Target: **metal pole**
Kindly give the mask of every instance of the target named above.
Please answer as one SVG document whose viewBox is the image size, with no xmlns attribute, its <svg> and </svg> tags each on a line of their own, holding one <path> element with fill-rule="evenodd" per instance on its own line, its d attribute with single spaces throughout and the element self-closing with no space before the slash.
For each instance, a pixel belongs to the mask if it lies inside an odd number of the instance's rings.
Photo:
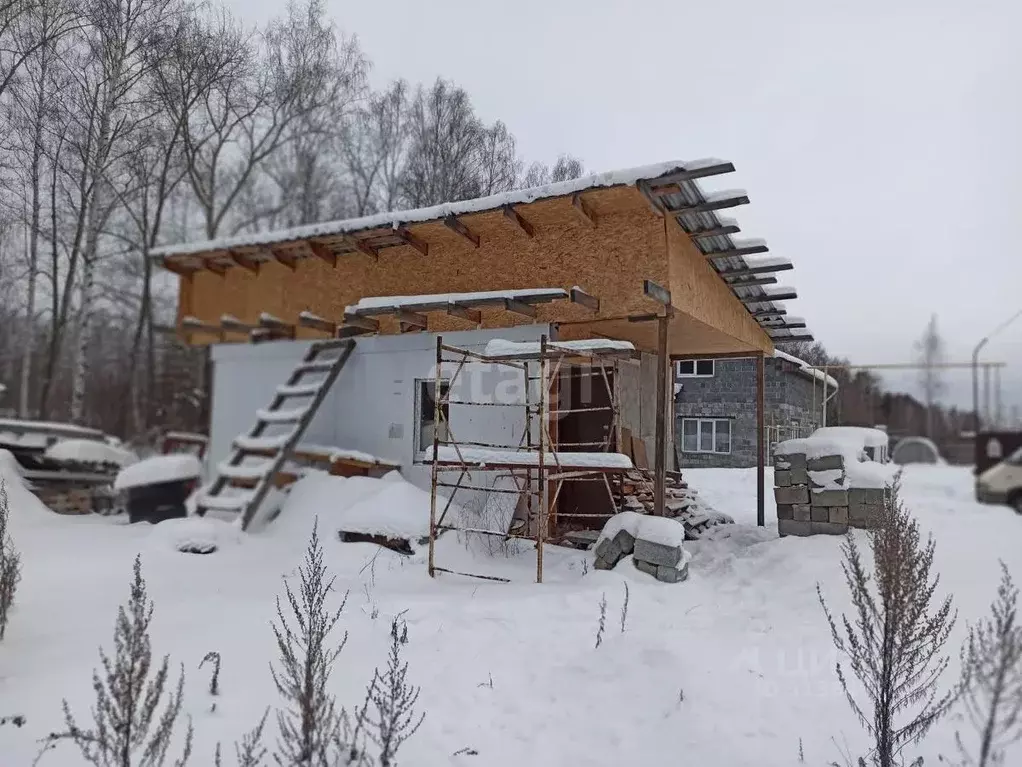
<svg viewBox="0 0 1022 767">
<path fill-rule="evenodd" d="M 668 342 L 668 326 L 672 312 L 668 305 L 663 316 L 657 318 L 658 328 L 657 377 L 657 399 L 655 423 L 655 442 L 654 515 L 665 516 L 666 452 L 666 435 L 667 369 L 669 363 Z"/>
<path fill-rule="evenodd" d="M 760 354 L 757 358 L 757 524 L 761 527 L 765 526 L 765 356 Z"/>
<path fill-rule="evenodd" d="M 979 386 L 978 363 L 979 354 L 990 338 L 985 336 L 976 346 L 973 351 L 972 358 L 972 379 L 973 401 L 974 428 L 977 433 L 982 431 L 982 426 L 979 408 Z"/>
<path fill-rule="evenodd" d="M 549 393 L 547 387 L 548 364 L 547 357 L 547 336 L 543 333 L 540 344 L 540 382 L 539 453 L 537 461 L 537 476 L 539 484 L 540 504 L 538 519 L 536 540 L 537 556 L 537 583 L 542 583 L 545 528 L 547 522 L 548 504 L 548 492 L 545 468 L 545 454 L 547 450 L 547 426 Z"/>
<path fill-rule="evenodd" d="M 431 476 L 430 525 L 428 556 L 428 573 L 431 577 L 435 577 L 435 546 L 437 529 L 436 510 L 438 474 L 438 459 L 439 433 L 441 409 L 440 400 L 443 355 L 442 344 L 442 336 L 437 335 L 436 344 L 436 368 L 434 382 L 434 393 L 433 448 Z M 417 391 L 414 396 L 419 396 Z"/>
<path fill-rule="evenodd" d="M 989 365 L 983 364 L 983 417 L 984 423 L 990 425 L 992 421 L 990 410 L 990 370 Z"/>
<path fill-rule="evenodd" d="M 995 419 L 996 427 L 999 429 L 1003 428 L 1002 415 L 1002 394 L 1000 368 L 994 368 L 994 373 Z"/>
</svg>

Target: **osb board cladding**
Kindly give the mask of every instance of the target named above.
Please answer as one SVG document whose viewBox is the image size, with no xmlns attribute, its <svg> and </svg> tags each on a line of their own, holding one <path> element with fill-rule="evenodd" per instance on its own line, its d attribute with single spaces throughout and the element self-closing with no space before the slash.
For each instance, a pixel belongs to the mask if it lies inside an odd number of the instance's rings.
<svg viewBox="0 0 1022 767">
<path fill-rule="evenodd" d="M 621 187 L 587 192 L 583 197 L 597 220 L 595 228 L 584 221 L 567 197 L 536 201 L 515 208 L 534 227 L 535 237 L 529 238 L 499 210 L 462 216 L 460 220 L 482 239 L 479 249 L 439 221 L 412 225 L 410 231 L 430 246 L 426 256 L 408 245 L 380 250 L 378 263 L 360 253 L 341 255 L 335 268 L 318 258 L 299 259 L 295 272 L 276 262 L 265 263 L 258 275 L 239 267 L 229 269 L 224 277 L 204 270 L 182 281 L 178 320 L 187 313 L 214 325 L 225 312 L 254 325 L 262 311 L 293 323 L 303 309 L 333 321 L 340 321 L 344 308 L 362 297 L 556 287 L 569 289 L 576 284 L 601 299 L 601 316 L 648 312 L 655 308 L 641 293 L 644 278 L 666 283 L 668 271 L 662 219 L 658 218 L 635 187 Z M 483 327 L 502 327 L 539 322 L 578 320 L 593 316 L 590 311 L 566 301 L 538 305 L 538 319 L 494 309 L 483 309 Z M 467 322 L 434 312 L 429 315 L 429 331 L 468 330 Z M 397 321 L 380 317 L 383 332 L 398 332 Z M 313 337 L 318 334 L 306 331 L 299 335 Z M 194 333 L 196 344 L 206 340 Z"/>
<path fill-rule="evenodd" d="M 668 355 L 708 355 L 754 351 L 758 348 L 678 311 L 671 321 L 668 338 Z M 603 337 L 630 341 L 641 350 L 654 351 L 658 348 L 657 322 L 632 323 L 625 320 L 604 321 L 563 324 L 558 326 L 558 338 L 569 340 Z"/>
<path fill-rule="evenodd" d="M 675 220 L 668 218 L 666 223 L 670 277 L 670 287 L 674 306 L 708 325 L 725 332 L 752 349 L 773 352 L 773 345 L 769 337 L 730 290 L 698 248 Z"/>
</svg>

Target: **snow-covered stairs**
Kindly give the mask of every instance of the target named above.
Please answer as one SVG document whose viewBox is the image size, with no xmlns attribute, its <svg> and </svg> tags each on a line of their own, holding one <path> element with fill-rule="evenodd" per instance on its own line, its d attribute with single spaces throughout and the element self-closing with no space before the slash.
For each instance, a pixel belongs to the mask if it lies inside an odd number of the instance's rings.
<svg viewBox="0 0 1022 767">
<path fill-rule="evenodd" d="M 201 515 L 208 511 L 239 513 L 242 530 L 246 529 L 272 486 L 282 475 L 281 470 L 300 440 L 338 375 L 355 348 L 355 339 L 333 339 L 312 343 L 303 358 L 295 367 L 285 383 L 277 387 L 274 397 L 267 407 L 257 411 L 255 424 L 248 433 L 234 439 L 230 456 L 218 465 L 215 479 L 197 499 L 197 512 Z"/>
</svg>

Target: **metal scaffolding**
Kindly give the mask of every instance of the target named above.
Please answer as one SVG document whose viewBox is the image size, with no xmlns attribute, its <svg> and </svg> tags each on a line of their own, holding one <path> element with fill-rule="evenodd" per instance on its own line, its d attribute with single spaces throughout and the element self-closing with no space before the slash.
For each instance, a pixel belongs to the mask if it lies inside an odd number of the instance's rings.
<svg viewBox="0 0 1022 767">
<path fill-rule="evenodd" d="M 434 414 L 433 445 L 431 454 L 431 493 L 428 573 L 444 572 L 490 580 L 507 581 L 501 577 L 454 571 L 436 565 L 436 540 L 443 532 L 455 530 L 473 534 L 536 541 L 536 583 L 543 579 L 543 547 L 549 535 L 551 519 L 607 517 L 603 514 L 555 513 L 557 501 L 565 482 L 595 481 L 604 484 L 614 513 L 620 510 L 620 499 L 616 497 L 609 478 L 633 467 L 628 457 L 610 450 L 618 443 L 621 424 L 618 403 L 619 361 L 635 357 L 635 349 L 614 341 L 555 342 L 543 335 L 538 343 L 510 344 L 511 353 L 485 355 L 463 348 L 444 345 L 442 335 L 437 338 L 433 398 Z M 517 445 L 458 440 L 451 426 L 450 407 L 513 407 L 523 410 L 523 431 Z M 450 397 L 468 364 L 496 364 L 520 371 L 524 384 L 522 402 L 478 402 Z M 515 495 L 519 498 L 506 530 L 495 530 L 461 525 L 451 510 L 459 490 Z M 559 385 L 562 369 L 572 365 L 588 368 L 590 376 L 605 384 L 609 405 L 594 406 L 583 403 L 559 409 Z M 605 440 L 568 442 L 558 439 L 557 419 L 572 413 L 609 412 L 612 418 Z M 472 473 L 510 476 L 515 489 L 496 487 L 497 475 L 489 483 L 473 484 Z M 457 473 L 455 481 L 446 481 L 443 476 Z M 445 378 L 444 371 L 452 365 L 453 373 Z M 440 487 L 451 492 L 445 496 L 439 494 Z"/>
</svg>

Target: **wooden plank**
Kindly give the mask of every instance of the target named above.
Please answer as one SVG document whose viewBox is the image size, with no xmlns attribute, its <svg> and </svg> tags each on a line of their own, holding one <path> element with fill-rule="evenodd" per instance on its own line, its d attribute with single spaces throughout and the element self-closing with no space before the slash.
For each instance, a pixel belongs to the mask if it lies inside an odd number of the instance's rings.
<svg viewBox="0 0 1022 767">
<path fill-rule="evenodd" d="M 719 275 L 726 278 L 753 276 L 763 274 L 789 270 L 793 269 L 793 265 L 789 262 L 782 262 L 784 263 L 749 267 L 741 269 L 728 270 L 718 271 Z"/>
<path fill-rule="evenodd" d="M 670 306 L 672 302 L 671 294 L 669 290 L 650 280 L 647 279 L 643 281 L 643 291 L 644 295 L 666 306 Z"/>
<path fill-rule="evenodd" d="M 505 217 L 513 223 L 530 238 L 534 237 L 535 233 L 532 225 L 520 215 L 512 205 L 504 205 L 503 210 Z"/>
<path fill-rule="evenodd" d="M 235 264 L 255 274 L 259 274 L 260 261 L 244 253 L 237 251 L 229 251 L 229 256 Z"/>
<path fill-rule="evenodd" d="M 783 324 L 768 324 L 776 321 L 768 320 L 761 321 L 761 327 L 768 331 L 770 330 L 793 329 L 803 329 L 807 327 L 805 320 L 796 320 L 784 318 L 780 318 L 783 322 Z"/>
<path fill-rule="evenodd" d="M 427 319 L 426 315 L 414 312 L 403 310 L 396 311 L 396 317 L 402 325 L 418 328 L 425 330 L 427 327 Z"/>
<path fill-rule="evenodd" d="M 373 332 L 377 332 L 379 328 L 375 329 L 358 327 L 347 325 L 338 327 L 336 334 L 336 338 L 341 339 L 356 337 L 362 335 Z"/>
<path fill-rule="evenodd" d="M 378 320 L 354 314 L 344 313 L 344 325 L 370 331 L 378 332 L 380 325 Z"/>
<path fill-rule="evenodd" d="M 787 314 L 787 310 L 783 308 L 777 308 L 779 309 L 766 310 L 755 312 L 750 312 L 750 316 L 757 319 L 762 318 L 775 317 L 779 317 Z"/>
<path fill-rule="evenodd" d="M 776 301 L 792 300 L 797 299 L 797 293 L 794 289 L 790 289 L 785 292 L 780 292 L 773 294 L 761 296 L 746 296 L 740 297 L 740 301 L 744 304 L 761 303 Z"/>
<path fill-rule="evenodd" d="M 633 435 L 632 440 L 632 448 L 633 462 L 637 469 L 649 469 L 649 462 L 645 442 L 638 436 Z"/>
<path fill-rule="evenodd" d="M 691 214 L 716 211 L 717 210 L 730 208 L 749 203 L 749 198 L 745 195 L 736 195 L 736 196 L 719 199 L 695 204 L 675 209 L 670 209 L 665 212 L 669 215 L 674 216 L 684 214 Z"/>
<path fill-rule="evenodd" d="M 718 251 L 704 253 L 705 257 L 709 259 L 723 258 L 759 254 L 769 252 L 769 247 L 765 244 L 756 244 L 758 245 L 741 246 Z"/>
<path fill-rule="evenodd" d="M 570 291 L 570 300 L 574 303 L 580 304 L 593 311 L 598 312 L 600 308 L 600 299 L 588 293 L 577 287 L 573 287 Z"/>
<path fill-rule="evenodd" d="M 621 443 L 618 447 L 618 451 L 624 454 L 635 463 L 633 448 L 633 439 L 631 431 L 626 427 L 621 427 L 620 434 Z"/>
<path fill-rule="evenodd" d="M 337 328 L 337 324 L 319 317 L 303 313 L 299 315 L 299 325 L 308 328 L 313 329 L 332 334 L 336 332 Z"/>
<path fill-rule="evenodd" d="M 665 314 L 658 321 L 657 377 L 656 378 L 657 398 L 655 414 L 655 465 L 654 488 L 654 515 L 665 516 L 666 445 L 667 371 L 670 364 L 669 355 L 669 327 L 672 314 L 668 295 L 668 305 Z"/>
<path fill-rule="evenodd" d="M 528 317 L 533 318 L 537 317 L 538 313 L 536 307 L 518 300 L 505 298 L 503 301 L 505 310 L 512 312 Z"/>
<path fill-rule="evenodd" d="M 732 287 L 750 287 L 777 284 L 777 276 L 766 276 L 766 277 L 746 279 L 738 281 L 726 281 L 727 284 Z M 727 276 L 725 273 L 720 276 Z"/>
<path fill-rule="evenodd" d="M 581 193 L 575 193 L 572 198 L 572 205 L 581 218 L 591 226 L 596 227 L 596 218 L 591 209 L 584 199 Z"/>
<path fill-rule="evenodd" d="M 322 243 L 310 239 L 307 244 L 312 255 L 318 258 L 328 264 L 332 267 L 336 267 L 337 263 L 337 255 L 331 251 L 329 247 Z"/>
<path fill-rule="evenodd" d="M 252 331 L 260 329 L 256 326 L 247 324 L 230 315 L 222 315 L 220 319 L 220 325 L 222 330 L 233 332 L 251 333 Z"/>
<path fill-rule="evenodd" d="M 722 162 L 690 169 L 685 169 L 650 180 L 650 183 L 659 186 L 669 184 L 675 184 L 686 181 L 734 172 L 735 168 L 732 162 Z"/>
<path fill-rule="evenodd" d="M 478 235 L 474 233 L 459 219 L 456 216 L 450 215 L 444 218 L 444 223 L 448 228 L 457 233 L 469 242 L 476 248 L 480 247 L 480 239 Z"/>
<path fill-rule="evenodd" d="M 395 234 L 406 244 L 416 249 L 423 255 L 428 255 L 428 244 L 423 241 L 414 235 L 406 227 L 396 227 L 394 230 Z"/>
<path fill-rule="evenodd" d="M 478 325 L 482 323 L 482 314 L 480 310 L 476 309 L 472 309 L 456 304 L 448 305 L 447 314 Z"/>
</svg>

